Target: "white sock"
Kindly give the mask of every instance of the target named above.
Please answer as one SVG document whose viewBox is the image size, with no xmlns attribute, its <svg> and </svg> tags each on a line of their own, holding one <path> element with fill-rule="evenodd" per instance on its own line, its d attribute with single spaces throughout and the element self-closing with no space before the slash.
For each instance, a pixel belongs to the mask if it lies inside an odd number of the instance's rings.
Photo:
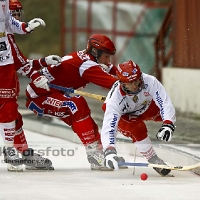
<svg viewBox="0 0 200 200">
<path fill-rule="evenodd" d="M 4 141 L 5 146 L 8 147 L 13 147 L 14 145 L 15 128 L 15 121 L 11 121 L 13 122 L 5 123 L 0 123 L 0 130 L 2 137 Z"/>
<path fill-rule="evenodd" d="M 148 160 L 155 155 L 156 155 L 156 153 L 152 145 L 151 141 L 149 137 L 148 137 L 144 139 L 145 140 L 137 141 L 134 143 L 138 150 L 143 156 L 145 158 Z"/>
</svg>

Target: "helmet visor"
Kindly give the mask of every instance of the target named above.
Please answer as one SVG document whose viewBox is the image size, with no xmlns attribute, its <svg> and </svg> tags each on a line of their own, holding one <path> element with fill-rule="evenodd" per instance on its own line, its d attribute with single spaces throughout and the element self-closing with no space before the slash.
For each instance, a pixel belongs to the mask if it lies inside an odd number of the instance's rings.
<svg viewBox="0 0 200 200">
<path fill-rule="evenodd" d="M 120 80 L 120 83 L 124 92 L 128 94 L 137 94 L 142 90 L 144 85 L 142 77 L 140 77 L 140 78 L 134 81 L 126 83 L 127 82 L 121 82 Z"/>
<path fill-rule="evenodd" d="M 20 9 L 16 10 L 11 10 L 11 13 L 14 18 L 20 21 L 24 21 L 24 11 Z"/>
</svg>

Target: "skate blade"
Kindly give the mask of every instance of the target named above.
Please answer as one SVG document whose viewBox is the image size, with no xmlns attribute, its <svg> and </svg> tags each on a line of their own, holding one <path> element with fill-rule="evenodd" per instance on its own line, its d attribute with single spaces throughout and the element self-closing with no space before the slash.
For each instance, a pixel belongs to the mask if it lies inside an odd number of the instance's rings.
<svg viewBox="0 0 200 200">
<path fill-rule="evenodd" d="M 7 164 L 7 171 L 12 172 L 23 172 L 23 167 L 21 166 L 14 166 L 10 164 Z"/>
<path fill-rule="evenodd" d="M 128 169 L 128 166 L 119 166 L 119 169 Z"/>
<path fill-rule="evenodd" d="M 96 171 L 113 171 L 115 170 L 105 167 L 95 166 L 97 167 L 91 167 L 91 170 Z"/>
<path fill-rule="evenodd" d="M 163 174 L 156 172 L 159 174 L 163 177 L 176 177 L 174 175 L 170 173 L 166 175 L 163 175 Z"/>
<path fill-rule="evenodd" d="M 176 177 L 172 174 L 170 173 L 165 176 L 163 177 Z"/>
<path fill-rule="evenodd" d="M 48 168 L 38 168 L 31 166 L 25 166 L 25 170 L 34 171 L 50 171 L 54 170 L 54 167 L 52 166 Z"/>
</svg>

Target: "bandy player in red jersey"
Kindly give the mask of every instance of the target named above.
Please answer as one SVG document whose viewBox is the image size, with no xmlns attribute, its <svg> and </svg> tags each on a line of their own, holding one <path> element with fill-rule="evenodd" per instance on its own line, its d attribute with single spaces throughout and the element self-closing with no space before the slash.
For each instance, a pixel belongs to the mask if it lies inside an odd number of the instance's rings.
<svg viewBox="0 0 200 200">
<path fill-rule="evenodd" d="M 50 92 L 45 91 L 47 90 L 37 88 L 33 83 L 28 85 L 26 93 L 28 99 L 26 104 L 27 108 L 31 110 L 39 116 L 46 116 L 57 117 L 71 127 L 78 136 L 86 148 L 88 160 L 91 164 L 91 169 L 98 169 L 105 165 L 103 163 L 104 159 L 102 149 L 98 149 L 100 141 L 100 136 L 97 125 L 92 118 L 90 110 L 86 101 L 82 96 L 77 95 L 73 97 L 55 89 L 50 88 Z M 100 34 L 94 34 L 89 39 L 87 43 L 87 48 L 84 50 L 78 51 L 62 57 L 62 62 L 56 66 L 52 65 L 42 69 L 41 74 L 47 77 L 49 83 L 71 88 L 76 89 L 84 87 L 90 82 L 108 89 L 117 81 L 117 78 L 109 74 L 116 75 L 116 67 L 110 64 L 111 56 L 115 54 L 116 49 L 112 41 L 107 36 Z M 104 66 L 103 70 L 100 64 Z M 105 66 L 107 71 L 105 71 Z"/>
<path fill-rule="evenodd" d="M 5 18 L 6 23 L 5 27 L 1 26 L 2 32 L 4 30 L 5 36 L 0 38 L 0 41 L 2 49 L 0 49 L 2 58 L 0 64 L 0 126 L 0 131 L 3 137 L 5 145 L 3 152 L 5 162 L 11 167 L 7 170 L 17 169 L 13 166 L 18 166 L 24 163 L 25 159 L 26 160 L 32 161 L 28 163 L 36 166 L 41 167 L 38 162 L 34 162 L 34 154 L 26 144 L 27 149 L 26 154 L 21 158 L 16 150 L 14 143 L 14 139 L 15 140 L 23 139 L 22 138 L 20 133 L 24 131 L 16 129 L 17 125 L 16 124 L 21 116 L 18 110 L 17 100 L 19 93 L 19 82 L 18 77 L 16 72 L 21 74 L 27 76 L 33 80 L 36 85 L 41 85 L 41 81 L 43 81 L 43 85 L 45 88 L 44 80 L 46 79 L 45 76 L 41 76 L 36 70 L 40 69 L 43 65 L 47 66 L 47 64 L 55 64 L 55 56 L 49 56 L 38 60 L 30 61 L 25 58 L 15 43 L 13 33 L 18 33 L 23 34 L 31 32 L 39 25 L 45 26 L 44 20 L 37 18 L 32 20 L 28 23 L 18 21 L 10 15 L 10 11 L 8 11 L 8 1 L 0 2 L 1 12 L 0 10 L 0 15 Z M 51 161 L 46 160 L 48 165 L 52 165 Z M 14 138 L 17 131 L 19 137 Z M 9 2 L 14 4 L 15 0 Z"/>
<path fill-rule="evenodd" d="M 53 169 L 52 164 L 52 163 L 49 159 L 45 158 L 34 152 L 33 148 L 29 148 L 24 132 L 22 127 L 23 123 L 22 116 L 18 111 L 15 130 L 16 128 L 14 139 L 14 146 L 22 156 L 23 160 L 24 159 L 23 163 L 26 167 L 24 168 L 33 170 L 34 169 L 40 169 L 45 170 Z M 20 50 L 15 42 L 14 34 L 12 33 L 8 33 L 8 38 L 12 48 L 13 48 L 13 52 L 15 65 L 18 73 L 25 75 L 23 69 L 26 68 L 32 67 L 33 70 L 39 70 L 43 67 L 46 67 L 51 64 L 57 64 L 62 61 L 60 57 L 56 55 L 52 55 L 36 60 L 30 60 L 25 57 Z M 9 2 L 9 6 L 12 16 L 16 19 L 20 21 L 24 21 L 24 11 L 21 3 L 17 0 L 10 0 Z M 9 171 L 18 169 L 19 171 L 21 168 L 21 166 L 15 166 L 8 164 L 8 169 Z M 19 85 L 18 83 L 17 92 L 19 95 Z M 4 153 L 5 155 L 5 150 Z"/>
<path fill-rule="evenodd" d="M 103 106 L 103 110 L 105 111 L 101 133 L 101 139 L 105 156 L 105 165 L 109 168 L 117 170 L 118 169 L 116 145 L 116 140 L 117 130 L 127 137 L 131 138 L 137 149 L 149 163 L 164 165 L 166 165 L 164 161 L 158 157 L 153 147 L 150 139 L 147 133 L 148 132 L 144 121 L 150 120 L 163 123 L 157 134 L 157 139 L 162 140 L 167 142 L 171 140 L 175 129 L 174 124 L 176 120 L 175 109 L 170 99 L 163 86 L 155 77 L 141 72 L 140 67 L 131 60 L 118 65 L 118 69 L 117 74 L 119 81 L 115 83 L 108 94 Z M 167 169 L 154 168 L 160 175 L 165 176 L 171 171 Z"/>
</svg>

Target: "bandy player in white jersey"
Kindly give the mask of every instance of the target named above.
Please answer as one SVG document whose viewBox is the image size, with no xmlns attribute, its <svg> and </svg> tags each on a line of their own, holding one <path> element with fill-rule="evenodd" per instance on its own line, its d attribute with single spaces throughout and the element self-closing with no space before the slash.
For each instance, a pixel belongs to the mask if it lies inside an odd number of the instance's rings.
<svg viewBox="0 0 200 200">
<path fill-rule="evenodd" d="M 118 166 L 116 158 L 117 154 L 116 147 L 116 139 L 117 131 L 121 132 L 124 135 L 131 138 L 137 149 L 148 161 L 150 163 L 165 165 L 165 162 L 158 157 L 153 147 L 150 139 L 147 133 L 148 132 L 144 121 L 150 120 L 157 121 L 161 121 L 162 125 L 157 134 L 157 138 L 166 142 L 171 140 L 173 133 L 175 129 L 174 124 L 176 120 L 175 113 L 175 109 L 171 101 L 162 84 L 153 76 L 141 72 L 140 67 L 131 60 L 118 65 L 118 69 L 116 73 L 118 77 L 119 81 L 115 83 L 109 92 L 102 109 L 105 111 L 101 133 L 101 139 L 104 150 L 105 160 L 105 165 L 109 168 L 118 169 Z M 154 168 L 161 176 L 165 176 L 171 171 L 166 169 Z"/>
<path fill-rule="evenodd" d="M 18 114 L 18 106 L 17 102 L 18 92 L 18 82 L 17 71 L 22 70 L 21 74 L 25 75 L 32 79 L 37 86 L 39 82 L 39 86 L 41 87 L 41 81 L 46 78 L 40 74 L 29 65 L 25 67 L 20 66 L 16 65 L 15 60 L 16 62 L 15 56 L 19 56 L 19 52 L 16 53 L 16 50 L 13 44 L 11 44 L 8 38 L 8 33 L 26 34 L 31 32 L 40 25 L 45 26 L 45 22 L 40 18 L 36 18 L 32 20 L 27 23 L 19 21 L 12 17 L 9 8 L 9 0 L 1 0 L 0 3 L 0 132 L 3 138 L 5 146 L 4 151 L 5 162 L 16 166 L 21 164 L 24 160 L 18 156 L 15 148 L 13 147 L 14 143 L 15 129 L 15 122 L 17 118 Z"/>
</svg>

